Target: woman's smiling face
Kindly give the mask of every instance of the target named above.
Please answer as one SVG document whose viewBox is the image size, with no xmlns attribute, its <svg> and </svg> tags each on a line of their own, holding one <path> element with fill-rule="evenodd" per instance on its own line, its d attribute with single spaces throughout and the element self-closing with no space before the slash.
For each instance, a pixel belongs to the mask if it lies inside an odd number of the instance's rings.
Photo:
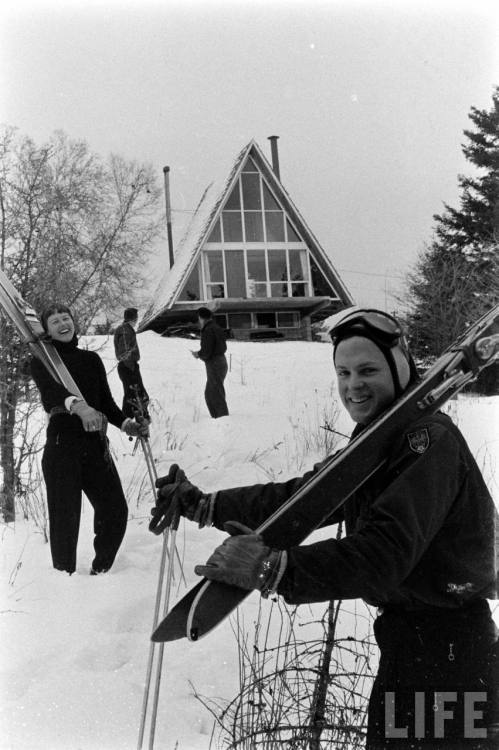
<svg viewBox="0 0 499 750">
<path fill-rule="evenodd" d="M 393 402 L 395 395 L 393 380 L 389 365 L 382 351 L 369 339 L 359 336 L 355 336 L 341 341 L 338 345 L 335 352 L 335 367 L 338 380 L 339 393 L 343 404 L 355 422 L 365 425 L 371 422 Z"/>
<path fill-rule="evenodd" d="M 46 322 L 47 332 L 53 340 L 64 342 L 68 342 L 71 341 L 75 333 L 75 327 L 74 322 L 71 316 L 68 312 L 63 311 L 59 312 L 54 312 L 48 317 Z"/>
</svg>

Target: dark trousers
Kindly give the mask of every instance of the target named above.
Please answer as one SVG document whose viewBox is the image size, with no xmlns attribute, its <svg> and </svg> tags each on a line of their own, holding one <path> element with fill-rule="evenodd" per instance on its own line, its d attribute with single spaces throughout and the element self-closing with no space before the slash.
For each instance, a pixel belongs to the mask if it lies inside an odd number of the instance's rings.
<svg viewBox="0 0 499 750">
<path fill-rule="evenodd" d="M 76 570 L 76 554 L 81 512 L 82 490 L 94 508 L 94 543 L 95 557 L 92 564 L 93 569 L 98 572 L 108 570 L 112 565 L 125 533 L 128 513 L 127 505 L 116 468 L 107 449 L 107 439 L 97 434 L 78 433 L 61 431 L 48 436 L 42 460 L 42 466 L 47 492 L 50 544 L 54 568 L 72 573 Z"/>
<path fill-rule="evenodd" d="M 224 380 L 227 374 L 228 368 L 227 361 L 225 355 L 219 355 L 205 362 L 207 376 L 207 380 L 204 394 L 207 407 L 212 418 L 218 418 L 229 414 L 224 386 Z"/>
<path fill-rule="evenodd" d="M 436 609 L 414 612 L 387 609 L 375 622 L 374 631 L 380 651 L 380 662 L 370 699 L 368 717 L 367 750 L 489 750 L 499 747 L 498 681 L 499 653 L 496 629 L 486 600 L 479 600 L 468 606 L 455 610 Z"/>
<path fill-rule="evenodd" d="M 122 410 L 125 416 L 133 418 L 138 414 L 149 419 L 147 407 L 149 401 L 149 397 L 145 389 L 142 379 L 138 363 L 136 363 L 133 370 L 120 361 L 117 368 L 118 374 L 122 382 L 124 391 Z"/>
</svg>

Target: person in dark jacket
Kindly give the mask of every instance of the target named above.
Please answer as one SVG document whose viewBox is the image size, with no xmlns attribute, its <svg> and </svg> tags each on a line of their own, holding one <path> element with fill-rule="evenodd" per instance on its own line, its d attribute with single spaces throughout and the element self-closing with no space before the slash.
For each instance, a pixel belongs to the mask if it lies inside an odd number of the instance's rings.
<svg viewBox="0 0 499 750">
<path fill-rule="evenodd" d="M 224 382 L 228 369 L 225 353 L 227 349 L 225 332 L 213 321 L 211 312 L 208 308 L 202 307 L 197 311 L 199 325 L 201 330 L 201 346 L 199 351 L 192 352 L 194 357 L 204 361 L 206 368 L 207 380 L 204 394 L 207 407 L 212 418 L 217 418 L 229 415 L 224 386 Z"/>
<path fill-rule="evenodd" d="M 499 658 L 497 634 L 487 599 L 495 597 L 494 504 L 477 465 L 461 433 L 444 413 L 422 417 L 398 435 L 385 462 L 328 521 L 345 521 L 346 536 L 285 549 L 285 544 L 270 548 L 254 530 L 322 466 L 287 482 L 226 489 L 207 495 L 189 482 L 180 467 L 173 465 L 168 476 L 158 480 L 159 493 L 150 528 L 156 533 L 178 513 L 199 523 L 223 529 L 227 522 L 240 533 L 227 539 L 195 573 L 267 595 L 277 592 L 290 604 L 361 598 L 379 609 L 374 628 L 381 659 L 368 706 L 367 750 L 438 750 L 486 750 L 499 747 Z M 355 423 L 354 438 L 416 380 L 417 374 L 397 320 L 382 312 L 356 309 L 336 317 L 331 330 L 340 398 Z"/>
<path fill-rule="evenodd" d="M 146 419 L 150 419 L 147 407 L 149 402 L 149 397 L 143 383 L 139 365 L 140 355 L 135 329 L 138 319 L 138 310 L 134 308 L 127 308 L 124 312 L 124 320 L 116 329 L 114 335 L 114 342 L 115 354 L 118 361 L 117 371 L 123 386 L 124 392 L 122 410 L 125 415 L 132 418 L 138 414 Z"/>
<path fill-rule="evenodd" d="M 92 575 L 106 572 L 111 568 L 125 533 L 128 513 L 127 505 L 119 477 L 109 451 L 106 433 L 107 421 L 132 436 L 146 436 L 148 432 L 147 423 L 141 423 L 126 417 L 113 400 L 102 361 L 97 353 L 79 348 L 73 316 L 67 306 L 55 303 L 46 308 L 42 314 L 42 324 L 83 396 L 76 396 L 52 377 L 40 360 L 33 358 L 30 363 L 32 376 L 40 392 L 43 406 L 49 417 L 46 442 L 42 459 L 42 469 L 46 485 L 51 555 L 54 568 L 71 574 L 75 571 L 81 508 L 82 490 L 86 495 L 94 509 L 94 546 L 95 554 L 90 571 Z"/>
</svg>

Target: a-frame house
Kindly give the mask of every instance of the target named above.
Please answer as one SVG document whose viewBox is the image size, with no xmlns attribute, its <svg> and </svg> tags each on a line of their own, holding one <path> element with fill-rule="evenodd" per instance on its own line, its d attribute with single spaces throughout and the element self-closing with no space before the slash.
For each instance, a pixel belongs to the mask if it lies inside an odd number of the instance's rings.
<svg viewBox="0 0 499 750">
<path fill-rule="evenodd" d="M 150 329 L 169 335 L 196 319 L 196 311 L 201 305 L 210 308 L 217 322 L 236 339 L 255 340 L 264 338 L 311 339 L 311 321 L 353 304 L 350 294 L 324 251 L 280 182 L 276 140 L 272 144 L 272 167 L 253 139 L 238 155 L 224 183 L 217 185 L 213 183 L 205 191 L 174 257 L 174 263 L 159 284 L 152 303 L 140 322 L 139 331 Z"/>
</svg>

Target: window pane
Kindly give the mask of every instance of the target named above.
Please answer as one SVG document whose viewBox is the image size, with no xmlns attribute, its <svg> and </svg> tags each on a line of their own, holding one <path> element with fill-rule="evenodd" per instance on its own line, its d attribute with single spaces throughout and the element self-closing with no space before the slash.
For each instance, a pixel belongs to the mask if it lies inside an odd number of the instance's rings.
<svg viewBox="0 0 499 750">
<path fill-rule="evenodd" d="M 244 264 L 244 252 L 240 250 L 225 251 L 225 262 L 227 282 L 227 297 L 246 298 L 246 293 L 245 273 Z"/>
<path fill-rule="evenodd" d="M 284 229 L 284 217 L 283 212 L 277 211 L 271 211 L 273 212 L 265 211 L 265 217 L 267 240 L 269 242 L 282 242 L 285 240 Z"/>
<path fill-rule="evenodd" d="M 334 289 L 329 283 L 321 271 L 314 262 L 311 257 L 311 267 L 312 283 L 314 296 L 331 296 L 337 299 L 338 297 Z"/>
<path fill-rule="evenodd" d="M 199 262 L 198 262 L 190 275 L 180 294 L 179 299 L 183 301 L 190 301 L 201 299 L 199 273 Z"/>
<path fill-rule="evenodd" d="M 288 286 L 287 282 L 279 283 L 271 283 L 271 297 L 288 297 Z"/>
<path fill-rule="evenodd" d="M 206 262 L 207 282 L 223 282 L 224 280 L 223 266 L 222 251 L 216 250 L 218 251 L 206 251 L 205 254 Z"/>
<path fill-rule="evenodd" d="M 240 212 L 229 212 L 223 211 L 222 215 L 223 221 L 224 242 L 242 242 L 242 229 L 241 216 Z"/>
<path fill-rule="evenodd" d="M 238 180 L 232 191 L 224 207 L 225 210 L 240 210 L 240 199 L 239 182 Z"/>
<path fill-rule="evenodd" d="M 286 251 L 284 250 L 269 250 L 268 253 L 269 279 L 272 281 L 287 280 Z"/>
<path fill-rule="evenodd" d="M 287 234 L 287 241 L 290 242 L 300 242 L 302 241 L 298 234 L 297 234 L 289 221 L 290 220 L 286 220 Z"/>
<path fill-rule="evenodd" d="M 267 287 L 266 283 L 255 283 L 254 287 L 255 291 L 255 295 L 254 296 L 258 298 L 266 298 L 267 296 Z"/>
<path fill-rule="evenodd" d="M 275 313 L 271 312 L 265 313 L 257 313 L 256 316 L 258 328 L 259 327 L 267 328 L 276 326 L 276 318 Z"/>
<path fill-rule="evenodd" d="M 274 197 L 264 180 L 263 184 L 263 188 L 264 202 L 265 210 L 281 210 L 281 207 Z"/>
<path fill-rule="evenodd" d="M 295 314 L 291 312 L 277 312 L 277 327 L 296 327 L 297 323 Z"/>
<path fill-rule="evenodd" d="M 293 297 L 305 297 L 306 295 L 306 285 L 302 283 L 301 284 L 293 283 L 295 284 L 291 284 L 292 294 Z"/>
<path fill-rule="evenodd" d="M 244 212 L 245 222 L 245 226 L 246 242 L 263 242 L 264 239 L 263 234 L 263 224 L 261 212 L 246 211 Z"/>
<path fill-rule="evenodd" d="M 212 231 L 209 236 L 207 242 L 217 242 L 217 243 L 221 242 L 221 233 L 220 222 L 218 219 L 217 221 L 212 230 Z"/>
<path fill-rule="evenodd" d="M 227 315 L 225 314 L 219 314 L 214 316 L 214 320 L 216 324 L 223 328 L 227 328 Z"/>
<path fill-rule="evenodd" d="M 306 251 L 302 250 L 289 250 L 289 256 L 290 278 L 292 280 L 303 280 L 307 279 Z"/>
<path fill-rule="evenodd" d="M 251 328 L 251 313 L 229 313 L 228 318 L 228 326 L 231 328 L 238 328 L 247 329 Z"/>
<path fill-rule="evenodd" d="M 258 170 L 250 156 L 248 157 L 243 167 L 242 172 L 257 172 Z"/>
<path fill-rule="evenodd" d="M 256 281 L 266 281 L 265 252 L 264 250 L 248 250 L 247 253 L 248 277 Z"/>
<path fill-rule="evenodd" d="M 225 297 L 224 286 L 223 284 L 214 284 L 210 285 L 207 285 L 207 298 L 210 299 L 222 298 Z"/>
<path fill-rule="evenodd" d="M 243 206 L 244 210 L 252 210 L 261 209 L 260 182 L 260 178 L 259 174 L 249 173 L 245 173 L 241 176 L 243 192 Z"/>
</svg>

